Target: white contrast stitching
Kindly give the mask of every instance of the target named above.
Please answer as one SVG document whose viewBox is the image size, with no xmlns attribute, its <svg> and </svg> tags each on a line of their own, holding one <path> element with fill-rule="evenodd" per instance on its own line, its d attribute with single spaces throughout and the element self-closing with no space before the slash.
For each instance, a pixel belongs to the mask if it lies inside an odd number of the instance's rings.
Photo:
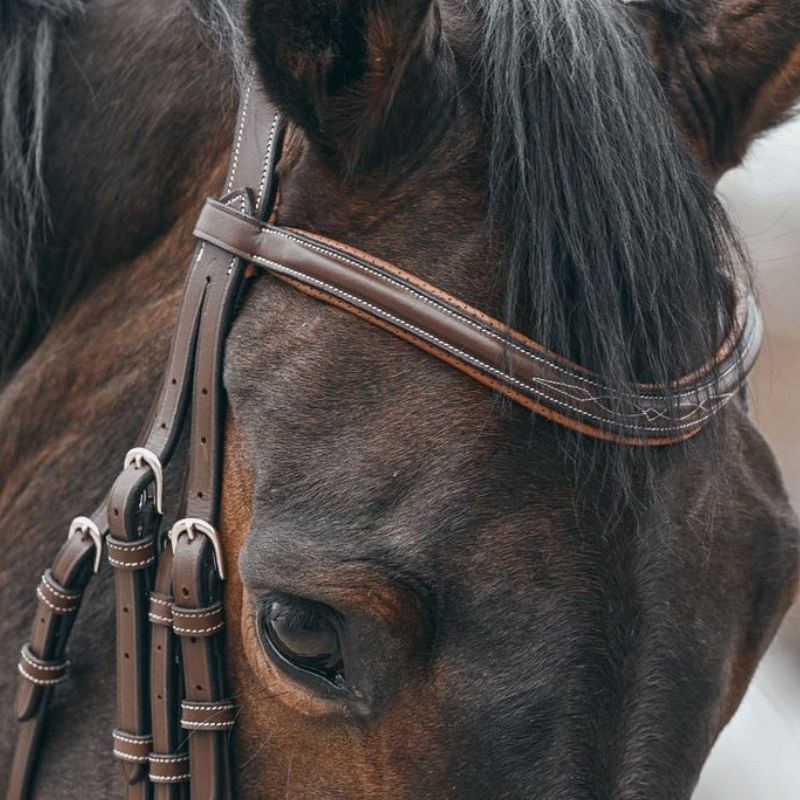
<svg viewBox="0 0 800 800">
<path fill-rule="evenodd" d="M 351 266 L 396 286 L 407 293 L 450 316 L 458 319 L 469 326 L 499 341 L 503 344 L 571 378 L 610 392 L 612 396 L 640 399 L 644 397 L 656 401 L 692 397 L 694 391 L 679 393 L 670 398 L 665 395 L 644 393 L 638 394 L 615 392 L 608 386 L 593 380 L 579 373 L 567 369 L 531 350 L 498 333 L 485 323 L 486 327 L 480 325 L 461 313 L 451 310 L 440 300 L 433 301 L 419 289 L 407 285 L 398 278 L 348 257 L 336 250 L 323 247 L 303 238 L 273 227 L 263 225 L 252 219 L 251 224 L 258 228 L 260 234 L 273 234 Z M 729 368 L 718 376 L 717 380 L 730 372 L 738 362 L 734 361 Z"/>
<path fill-rule="evenodd" d="M 146 734 L 139 736 L 124 733 L 114 729 L 112 732 L 112 737 L 128 743 L 137 744 L 145 744 L 152 741 L 152 736 Z"/>
<path fill-rule="evenodd" d="M 76 602 L 68 608 L 57 606 L 52 603 L 49 599 L 45 597 L 41 585 L 39 585 L 36 592 L 38 598 L 47 605 L 50 609 L 59 614 L 67 614 L 77 609 L 79 604 Z"/>
<path fill-rule="evenodd" d="M 155 562 L 155 556 L 152 556 L 144 560 L 133 562 L 127 562 L 116 559 L 109 555 L 108 560 L 112 566 L 133 568 L 143 566 L 149 566 Z"/>
<path fill-rule="evenodd" d="M 169 763 L 188 762 L 189 759 L 188 755 L 182 756 L 163 756 L 155 754 L 148 754 L 149 761 L 156 763 L 163 763 L 165 764 Z"/>
<path fill-rule="evenodd" d="M 53 582 L 54 579 L 49 576 L 46 571 L 42 576 L 41 580 L 52 593 L 62 598 L 62 599 L 75 601 L 80 598 L 80 592 L 66 592 L 56 587 Z"/>
<path fill-rule="evenodd" d="M 249 110 L 250 97 L 254 78 L 251 76 L 247 83 L 240 122 L 237 134 L 228 184 L 226 188 L 226 193 L 230 192 L 233 187 L 238 169 L 241 146 L 245 126 Z"/>
<path fill-rule="evenodd" d="M 224 729 L 233 727 L 234 723 L 233 721 L 218 722 L 200 722 L 188 721 L 182 718 L 181 724 L 184 729 L 201 728 L 205 728 Z"/>
<path fill-rule="evenodd" d="M 133 553 L 145 550 L 152 549 L 154 546 L 154 541 L 152 540 L 143 544 L 139 544 L 135 546 L 125 546 L 107 539 L 106 541 L 107 545 L 110 550 L 116 550 L 120 553 Z"/>
<path fill-rule="evenodd" d="M 115 756 L 120 759 L 134 763 L 140 764 L 144 764 L 148 763 L 147 757 L 135 756 L 119 750 L 115 748 L 112 751 Z"/>
<path fill-rule="evenodd" d="M 171 624 L 173 620 L 169 617 L 163 617 L 155 614 L 151 611 L 148 615 L 148 619 L 153 622 L 166 623 Z"/>
<path fill-rule="evenodd" d="M 221 622 L 214 626 L 206 628 L 184 628 L 173 624 L 173 629 L 177 634 L 188 635 L 206 633 L 213 633 L 223 629 L 224 627 L 224 622 Z"/>
<path fill-rule="evenodd" d="M 181 704 L 182 709 L 189 711 L 193 710 L 208 711 L 230 711 L 235 709 L 235 705 L 231 703 L 217 704 L 204 704 L 191 701 L 183 701 Z"/>
<path fill-rule="evenodd" d="M 713 416 L 711 413 L 691 423 L 668 426 L 647 426 L 610 420 L 555 398 L 528 383 L 512 377 L 419 328 L 355 296 L 336 287 L 288 267 L 255 254 L 251 254 L 246 257 L 255 263 L 259 263 L 281 274 L 287 274 L 296 278 L 301 282 L 317 286 L 332 295 L 344 299 L 360 308 L 367 309 L 377 316 L 392 322 L 400 328 L 414 332 L 420 337 L 435 344 L 445 351 L 458 356 L 464 361 L 480 368 L 505 382 L 510 383 L 546 399 L 558 406 L 569 409 L 581 416 L 596 420 L 607 425 L 610 423 L 631 431 L 675 432 L 699 427 Z M 728 403 L 733 394 L 719 396 L 719 409 Z M 615 412 L 608 412 L 614 416 L 621 416 Z"/>
<path fill-rule="evenodd" d="M 66 680 L 66 674 L 57 678 L 49 679 L 42 679 L 36 678 L 28 673 L 24 668 L 22 663 L 18 662 L 17 667 L 20 674 L 29 681 L 37 685 L 44 686 L 56 685 Z"/>
<path fill-rule="evenodd" d="M 171 783 L 189 780 L 191 776 L 189 772 L 178 776 L 163 776 L 155 775 L 151 772 L 149 776 L 150 781 L 156 783 Z"/>
<path fill-rule="evenodd" d="M 273 159 L 273 148 L 279 117 L 276 115 L 273 120 L 267 144 L 265 161 L 264 161 L 256 206 L 260 207 L 263 200 L 267 182 L 269 167 Z"/>
<path fill-rule="evenodd" d="M 206 611 L 202 609 L 195 610 L 191 609 L 186 609 L 172 605 L 173 615 L 190 617 L 193 619 L 199 619 L 213 616 L 222 612 L 222 607 L 220 604 L 210 611 Z"/>
<path fill-rule="evenodd" d="M 440 301 L 435 302 L 382 272 L 368 268 L 333 251 L 329 251 L 272 227 L 248 220 L 261 234 L 269 232 L 353 266 L 378 278 L 393 284 L 439 310 L 539 362 L 575 380 L 602 388 L 609 392 L 608 397 L 625 397 L 642 400 L 663 401 L 671 400 L 680 406 L 682 401 L 689 400 L 694 405 L 681 416 L 673 417 L 662 410 L 642 407 L 635 413 L 623 413 L 607 407 L 600 402 L 604 397 L 595 397 L 587 393 L 587 402 L 593 401 L 608 413 L 608 419 L 562 401 L 535 387 L 464 353 L 455 347 L 369 303 L 316 279 L 255 254 L 248 254 L 243 257 L 253 262 L 259 263 L 278 272 L 292 275 L 301 281 L 324 288 L 328 293 L 348 299 L 358 307 L 371 309 L 379 317 L 390 320 L 404 329 L 414 331 L 424 339 L 435 342 L 447 352 L 459 355 L 465 362 L 478 366 L 501 380 L 532 392 L 557 406 L 571 410 L 581 416 L 633 432 L 650 431 L 663 433 L 676 432 L 701 426 L 730 401 L 734 393 L 715 395 L 696 400 L 699 394 L 713 386 L 710 381 L 669 398 L 663 395 L 615 392 L 610 388 L 562 367 L 555 363 L 500 336 L 489 328 L 481 327 L 466 317 L 451 311 Z M 624 418 L 642 417 L 650 421 L 660 418 L 681 422 L 708 408 L 708 404 L 714 406 L 707 415 L 687 424 L 667 426 L 647 426 L 625 421 Z M 754 336 L 752 334 L 737 351 L 725 370 L 714 377 L 716 383 L 739 366 L 752 348 Z M 532 378 L 539 382 L 547 383 L 546 379 Z"/>
<path fill-rule="evenodd" d="M 20 652 L 20 657 L 31 666 L 37 669 L 54 672 L 57 671 L 67 670 L 69 666 L 69 661 L 60 662 L 56 664 L 48 663 L 38 663 L 29 656 L 28 656 L 24 648 Z"/>
</svg>

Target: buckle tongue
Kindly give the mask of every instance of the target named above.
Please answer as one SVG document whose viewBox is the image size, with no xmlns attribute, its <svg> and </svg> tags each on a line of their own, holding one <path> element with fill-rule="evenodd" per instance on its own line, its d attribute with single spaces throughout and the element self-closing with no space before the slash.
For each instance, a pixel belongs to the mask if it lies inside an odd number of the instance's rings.
<svg viewBox="0 0 800 800">
<path fill-rule="evenodd" d="M 98 573 L 100 568 L 103 548 L 103 537 L 96 523 L 90 518 L 83 516 L 79 516 L 74 518 L 70 526 L 68 536 L 68 540 L 77 535 L 86 536 L 90 537 L 95 547 L 95 555 L 93 567 L 93 573 Z"/>
<path fill-rule="evenodd" d="M 154 476 L 155 488 L 155 504 L 156 510 L 159 515 L 163 515 L 163 469 L 160 460 L 156 454 L 145 448 L 138 447 L 130 450 L 126 455 L 124 465 L 124 469 L 132 465 L 139 469 L 145 464 L 152 470 Z"/>
<path fill-rule="evenodd" d="M 220 579 L 225 580 L 224 566 L 221 547 L 217 531 L 211 524 L 204 520 L 197 518 L 186 518 L 176 522 L 170 530 L 168 535 L 174 554 L 179 539 L 182 534 L 186 534 L 191 542 L 198 533 L 206 536 L 212 544 L 216 566 Z"/>
</svg>

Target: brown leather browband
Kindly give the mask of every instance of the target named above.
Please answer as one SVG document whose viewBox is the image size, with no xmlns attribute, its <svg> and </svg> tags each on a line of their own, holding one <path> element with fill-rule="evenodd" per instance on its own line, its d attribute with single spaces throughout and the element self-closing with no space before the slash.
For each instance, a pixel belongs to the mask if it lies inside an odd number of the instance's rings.
<svg viewBox="0 0 800 800">
<path fill-rule="evenodd" d="M 757 358 L 762 333 L 760 316 L 751 296 L 737 295 L 733 328 L 714 361 L 667 388 L 634 385 L 621 392 L 604 384 L 602 379 L 415 276 L 354 249 L 317 236 L 264 223 L 273 209 L 283 124 L 251 78 L 243 93 L 229 172 L 222 200 L 208 200 L 196 226 L 198 245 L 188 275 L 163 384 L 138 447 L 131 450 L 105 502 L 89 517 L 77 517 L 51 568 L 45 571 L 37 588 L 37 607 L 30 639 L 20 652 L 16 709 L 20 731 L 6 800 L 22 800 L 30 795 L 47 710 L 55 686 L 67 678 L 66 646 L 84 591 L 105 550 L 116 580 L 117 724 L 108 745 L 120 762 L 129 800 L 228 800 L 234 796 L 229 746 L 236 708 L 227 695 L 221 635 L 224 627 L 221 588 L 225 568 L 217 532 L 223 423 L 221 365 L 224 343 L 247 264 L 257 265 L 298 290 L 356 315 L 402 338 L 537 414 L 589 436 L 628 445 L 665 445 L 693 437 L 737 393 Z M 184 517 L 162 532 L 163 475 L 185 424 L 191 402 L 191 426 Z"/>
</svg>

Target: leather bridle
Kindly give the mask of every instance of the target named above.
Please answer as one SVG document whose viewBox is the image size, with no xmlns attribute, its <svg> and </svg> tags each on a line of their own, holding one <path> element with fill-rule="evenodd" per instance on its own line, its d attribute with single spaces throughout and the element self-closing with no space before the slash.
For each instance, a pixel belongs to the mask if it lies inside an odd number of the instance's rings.
<svg viewBox="0 0 800 800">
<path fill-rule="evenodd" d="M 229 745 L 237 708 L 227 695 L 221 634 L 224 626 L 220 587 L 226 573 L 217 531 L 224 410 L 221 377 L 224 342 L 248 263 L 260 267 L 296 289 L 384 328 L 539 415 L 593 437 L 629 445 L 668 445 L 694 436 L 739 391 L 756 359 L 762 335 L 760 316 L 751 296 L 737 297 L 733 328 L 714 361 L 668 388 L 635 384 L 622 394 L 591 373 L 430 284 L 385 262 L 324 238 L 262 222 L 273 210 L 284 123 L 250 78 L 242 95 L 231 162 L 222 200 L 208 200 L 196 226 L 198 244 L 186 282 L 170 355 L 159 395 L 137 448 L 131 450 L 106 500 L 91 516 L 74 519 L 67 540 L 37 586 L 37 609 L 29 642 L 21 649 L 15 710 L 21 727 L 6 800 L 29 797 L 48 706 L 55 686 L 67 678 L 67 641 L 89 579 L 98 571 L 104 549 L 114 573 L 116 598 L 117 726 L 112 735 L 113 754 L 120 760 L 129 800 L 215 800 L 234 796 Z M 162 536 L 163 475 L 190 416 L 189 461 L 182 517 Z"/>
</svg>

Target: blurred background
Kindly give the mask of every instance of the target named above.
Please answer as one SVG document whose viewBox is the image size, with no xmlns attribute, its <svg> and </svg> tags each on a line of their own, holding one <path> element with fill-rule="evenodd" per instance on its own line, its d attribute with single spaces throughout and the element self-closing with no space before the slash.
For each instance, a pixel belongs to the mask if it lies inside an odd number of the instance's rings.
<svg viewBox="0 0 800 800">
<path fill-rule="evenodd" d="M 718 190 L 744 236 L 756 266 L 759 294 L 767 332 L 765 346 L 752 383 L 754 415 L 782 465 L 785 482 L 796 509 L 800 510 L 800 304 L 800 121 L 785 125 L 755 145 L 743 167 L 725 176 Z M 704 771 L 693 800 L 800 800 L 800 603 L 794 608 L 760 667 L 737 715 L 722 735 Z"/>
</svg>

